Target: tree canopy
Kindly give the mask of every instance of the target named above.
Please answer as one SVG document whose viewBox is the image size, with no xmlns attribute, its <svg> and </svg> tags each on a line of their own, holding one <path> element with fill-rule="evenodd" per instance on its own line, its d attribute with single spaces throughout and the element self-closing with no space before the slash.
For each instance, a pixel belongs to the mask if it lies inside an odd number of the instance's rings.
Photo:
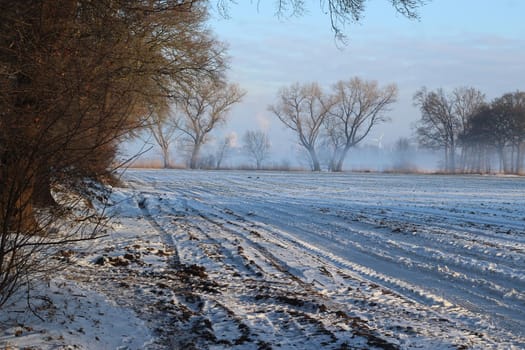
<svg viewBox="0 0 525 350">
<path fill-rule="evenodd" d="M 203 79 L 212 80 L 222 76 L 226 66 L 224 46 L 213 37 L 205 25 L 207 18 L 207 3 L 203 1 L 183 1 L 99 0 L 20 1 L 16 2 L 2 0 L 1 4 L 0 23 L 0 156 L 3 170 L 0 176 L 6 193 L 22 192 L 22 188 L 9 192 L 10 179 L 19 173 L 28 176 L 22 182 L 28 184 L 35 182 L 41 186 L 26 185 L 24 191 L 35 200 L 46 195 L 49 186 L 42 186 L 58 178 L 69 179 L 105 174 L 114 160 L 119 142 L 131 131 L 148 123 L 152 105 L 156 111 L 165 110 L 169 100 L 180 97 L 180 91 Z"/>
</svg>

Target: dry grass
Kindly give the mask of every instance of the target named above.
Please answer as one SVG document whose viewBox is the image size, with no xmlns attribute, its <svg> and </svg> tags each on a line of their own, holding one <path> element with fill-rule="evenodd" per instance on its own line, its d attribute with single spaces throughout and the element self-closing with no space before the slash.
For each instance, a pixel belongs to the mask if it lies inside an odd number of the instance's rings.
<svg viewBox="0 0 525 350">
<path fill-rule="evenodd" d="M 146 158 L 140 158 L 135 160 L 130 164 L 130 168 L 154 169 L 162 169 L 164 168 L 162 160 L 158 159 Z M 184 165 L 180 164 L 176 164 L 169 167 L 172 169 L 183 169 L 187 168 Z"/>
</svg>

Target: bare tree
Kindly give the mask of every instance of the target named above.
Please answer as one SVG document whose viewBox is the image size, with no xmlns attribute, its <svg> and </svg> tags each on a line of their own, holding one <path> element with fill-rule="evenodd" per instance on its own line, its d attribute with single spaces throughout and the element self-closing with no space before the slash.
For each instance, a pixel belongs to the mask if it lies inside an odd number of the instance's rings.
<svg viewBox="0 0 525 350">
<path fill-rule="evenodd" d="M 461 126 L 461 121 L 453 113 L 454 109 L 450 99 L 441 88 L 434 92 L 428 92 L 426 88 L 421 88 L 414 96 L 414 101 L 415 105 L 419 106 L 422 116 L 417 125 L 417 134 L 420 145 L 430 148 L 439 149 L 444 149 L 445 155 L 445 167 L 447 171 L 454 172 L 456 167 L 455 164 L 455 159 L 457 139 L 458 132 Z"/>
<path fill-rule="evenodd" d="M 502 107 L 506 112 L 506 118 L 509 119 L 509 144 L 511 148 L 511 171 L 516 174 L 522 173 L 523 163 L 523 151 L 525 140 L 525 92 L 519 91 L 512 93 L 507 93 L 495 101 L 495 103 L 504 106 Z"/>
<path fill-rule="evenodd" d="M 331 98 L 324 95 L 321 88 L 317 83 L 313 83 L 301 85 L 297 83 L 287 87 L 280 89 L 277 95 L 278 101 L 275 105 L 269 105 L 269 110 L 275 114 L 284 125 L 294 131 L 297 135 L 299 143 L 308 152 L 312 165 L 312 170 L 317 171 L 321 170 L 316 147 L 318 141 L 322 126 L 334 102 Z"/>
<path fill-rule="evenodd" d="M 370 132 L 375 126 L 388 120 L 384 113 L 389 110 L 389 106 L 396 101 L 397 93 L 397 88 L 394 83 L 383 88 L 379 87 L 377 82 L 373 81 L 365 81 L 357 77 L 350 80 L 337 82 L 333 87 L 335 105 L 330 109 L 329 116 L 325 125 L 326 133 L 332 152 L 331 170 L 336 171 L 342 171 L 343 164 L 349 150 L 355 146 L 368 136 Z"/>
<path fill-rule="evenodd" d="M 147 125 L 147 129 L 154 139 L 157 144 L 160 148 L 162 153 L 163 167 L 164 169 L 172 167 L 171 158 L 171 148 L 172 144 L 176 139 L 176 135 L 177 129 L 175 124 L 172 119 L 174 116 L 165 110 L 155 112 L 153 110 L 149 118 L 149 124 Z"/>
<path fill-rule="evenodd" d="M 190 161 L 189 165 L 191 169 L 196 169 L 198 165 L 198 161 L 202 145 L 206 143 L 210 133 L 216 126 L 226 122 L 227 115 L 232 106 L 240 101 L 245 94 L 236 84 L 226 84 L 225 82 L 214 80 L 208 80 L 196 84 L 183 91 L 182 95 L 178 101 L 177 108 L 180 113 L 180 117 L 175 126 L 188 138 L 192 146 Z"/>
<path fill-rule="evenodd" d="M 462 133 L 467 122 L 483 105 L 484 95 L 480 92 L 472 88 L 457 88 L 450 94 L 445 93 L 444 89 L 439 89 L 429 92 L 424 86 L 414 94 L 414 104 L 420 108 L 422 116 L 416 127 L 419 143 L 425 147 L 437 149 L 443 149 L 445 154 L 445 169 L 449 172 L 457 171 L 456 156 L 458 146 L 458 137 Z"/>
<path fill-rule="evenodd" d="M 485 153 L 487 148 L 495 150 L 499 159 L 499 171 L 506 173 L 520 173 L 522 167 L 523 159 L 522 149 L 525 138 L 525 93 L 519 91 L 514 93 L 508 93 L 496 99 L 489 104 L 478 110 L 469 120 L 466 128 L 461 136 L 462 141 L 478 154 Z M 481 166 L 477 166 L 478 169 L 483 170 Z"/>
<path fill-rule="evenodd" d="M 509 132 L 508 123 L 505 119 L 505 113 L 499 108 L 502 106 L 497 106 L 493 104 L 487 104 L 481 108 L 472 116 L 469 119 L 465 129 L 460 136 L 461 143 L 469 150 L 469 155 L 466 170 L 481 172 L 486 172 L 491 171 L 492 167 L 491 160 L 492 153 L 496 152 L 499 157 L 500 172 L 504 170 L 504 151 L 509 139 Z"/>
<path fill-rule="evenodd" d="M 485 104 L 485 95 L 480 91 L 471 87 L 461 87 L 455 89 L 452 93 L 454 101 L 454 113 L 461 121 L 461 126 L 459 132 L 459 136 L 467 129 L 470 118 L 478 112 Z M 461 138 L 458 138 L 461 149 L 461 166 L 463 171 L 465 171 L 468 163 L 467 160 L 471 151 L 469 145 L 461 142 Z"/>
<path fill-rule="evenodd" d="M 466 126 L 470 117 L 476 113 L 481 107 L 485 105 L 485 94 L 478 90 L 472 87 L 460 87 L 453 90 L 452 95 L 453 100 L 454 112 L 461 121 L 462 129 L 465 129 Z"/>
<path fill-rule="evenodd" d="M 250 157 L 255 160 L 256 166 L 258 170 L 262 168 L 262 162 L 267 159 L 270 154 L 270 150 L 271 146 L 267 133 L 258 129 L 257 131 L 248 131 L 244 134 L 243 139 L 243 148 L 245 153 Z"/>
<path fill-rule="evenodd" d="M 236 136 L 233 132 L 223 138 L 219 145 L 215 156 L 216 160 L 216 169 L 220 169 L 224 160 L 226 159 L 235 143 Z"/>
</svg>

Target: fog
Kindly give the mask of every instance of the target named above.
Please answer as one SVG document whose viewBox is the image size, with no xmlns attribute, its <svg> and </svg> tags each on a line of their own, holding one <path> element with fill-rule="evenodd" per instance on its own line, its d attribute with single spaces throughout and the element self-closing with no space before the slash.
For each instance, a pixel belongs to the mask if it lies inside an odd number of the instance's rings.
<svg viewBox="0 0 525 350">
<path fill-rule="evenodd" d="M 400 151 L 396 149 L 395 145 L 388 144 L 380 147 L 372 144 L 367 144 L 350 149 L 343 167 L 343 171 L 374 172 L 414 172 L 429 173 L 441 171 L 443 166 L 442 152 L 419 149 L 413 144 L 409 150 Z M 268 157 L 263 160 L 263 170 L 302 170 L 307 171 L 311 170 L 311 163 L 307 154 L 303 148 L 291 142 L 283 142 L 277 145 L 272 144 Z M 121 158 L 125 160 L 132 158 L 140 152 L 144 152 L 131 164 L 135 167 L 149 167 L 158 168 L 162 162 L 160 149 L 149 141 L 145 143 L 133 142 L 127 143 L 122 147 Z M 221 169 L 255 169 L 255 160 L 244 152 L 238 134 L 234 138 L 235 142 L 228 151 L 221 163 Z M 219 138 L 217 138 L 205 145 L 202 150 L 200 169 L 216 169 L 216 156 Z M 172 164 L 178 168 L 186 168 L 189 157 L 189 152 L 185 151 L 183 146 L 179 144 L 172 152 Z M 328 171 L 329 157 L 322 149 L 318 152 L 323 171 Z"/>
</svg>

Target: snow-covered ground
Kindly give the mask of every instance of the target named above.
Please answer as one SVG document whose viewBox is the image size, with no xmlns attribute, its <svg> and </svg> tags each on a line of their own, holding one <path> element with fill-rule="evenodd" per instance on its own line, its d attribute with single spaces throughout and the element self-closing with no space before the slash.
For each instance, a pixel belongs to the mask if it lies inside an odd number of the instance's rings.
<svg viewBox="0 0 525 350">
<path fill-rule="evenodd" d="M 129 187 L 113 189 L 113 231 L 108 238 L 60 254 L 71 266 L 35 288 L 34 313 L 26 311 L 23 298 L 0 311 L 0 347 L 50 349 L 72 348 L 91 349 L 231 349 L 399 349 L 525 349 L 525 178 L 508 177 L 253 172 L 222 172 L 130 170 L 123 176 Z"/>
</svg>

